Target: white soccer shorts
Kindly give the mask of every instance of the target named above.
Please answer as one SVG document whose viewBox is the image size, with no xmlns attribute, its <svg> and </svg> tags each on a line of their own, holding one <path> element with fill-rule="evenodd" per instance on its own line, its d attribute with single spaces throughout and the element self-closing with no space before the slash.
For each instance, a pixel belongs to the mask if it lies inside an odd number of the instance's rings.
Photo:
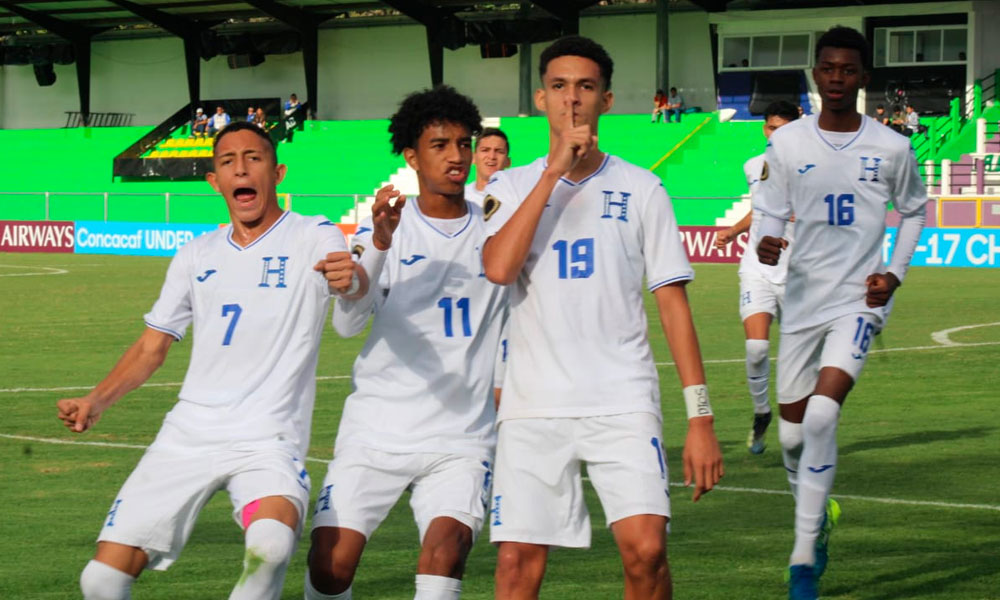
<svg viewBox="0 0 1000 600">
<path fill-rule="evenodd" d="M 751 272 L 740 274 L 740 314 L 741 320 L 746 320 L 749 316 L 759 313 L 767 313 L 778 319 L 783 304 L 785 285 L 771 282 L 759 274 Z"/>
<path fill-rule="evenodd" d="M 670 517 L 669 478 L 662 436 L 662 425 L 660 416 L 645 412 L 580 418 L 531 418 L 506 420 L 500 423 L 492 510 L 489 517 L 491 542 L 517 542 L 568 547 L 590 547 L 591 527 L 582 487 L 581 464 L 586 464 L 588 475 L 601 501 L 608 526 L 626 517 L 648 514 Z"/>
<path fill-rule="evenodd" d="M 450 517 L 468 526 L 476 537 L 481 529 L 492 482 L 491 460 L 455 454 L 423 453 L 401 454 L 358 446 L 337 449 L 328 469 L 314 509 L 312 528 L 334 527 L 351 529 L 360 532 L 368 539 L 383 520 L 405 490 L 411 489 L 410 503 L 418 529 L 421 543 L 428 527 L 436 517 Z"/>
<path fill-rule="evenodd" d="M 881 328 L 881 318 L 873 313 L 852 313 L 823 324 L 790 333 L 782 332 L 779 343 L 777 372 L 778 400 L 781 404 L 793 403 L 808 397 L 812 394 L 818 381 L 820 370 L 825 367 L 836 367 L 847 373 L 856 382 L 865 364 L 870 347 Z"/>
<path fill-rule="evenodd" d="M 201 446 L 193 447 L 172 444 L 159 438 L 146 452 L 121 489 L 111 506 L 98 539 L 142 548 L 150 558 L 146 569 L 165 570 L 176 560 L 187 541 L 200 511 L 215 492 L 224 489 L 228 491 L 233 508 L 233 518 L 242 529 L 241 511 L 246 505 L 260 498 L 271 496 L 284 496 L 295 504 L 300 516 L 300 530 L 305 508 L 309 502 L 310 481 L 303 462 L 294 456 L 287 445 L 264 446 L 253 443 Z"/>
</svg>

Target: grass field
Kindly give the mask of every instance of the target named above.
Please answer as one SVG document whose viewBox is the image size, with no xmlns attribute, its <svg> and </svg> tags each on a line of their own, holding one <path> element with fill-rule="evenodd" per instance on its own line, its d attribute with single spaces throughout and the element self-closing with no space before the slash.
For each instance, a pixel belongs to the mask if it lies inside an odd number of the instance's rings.
<svg viewBox="0 0 1000 600">
<path fill-rule="evenodd" d="M 830 567 L 820 586 L 824 599 L 1000 599 L 1000 270 L 914 268 L 900 291 L 896 309 L 843 413 L 839 437 L 840 459 L 835 490 L 845 513 L 832 541 Z M 0 599 L 77 598 L 79 572 L 93 553 L 95 538 L 111 501 L 174 401 L 188 361 L 190 342 L 179 343 L 148 385 L 130 394 L 85 435 L 69 435 L 55 418 L 55 400 L 83 393 L 101 378 L 143 328 L 142 317 L 158 295 L 167 259 L 73 255 L 0 254 L 0 508 Z M 723 487 L 692 505 L 689 490 L 674 487 L 670 556 L 677 599 L 769 599 L 785 597 L 782 573 L 792 541 L 792 505 L 773 429 L 766 454 L 753 458 L 744 447 L 752 407 L 745 391 L 742 332 L 738 317 L 736 265 L 700 265 L 690 290 L 727 469 Z M 133 588 L 134 599 L 226 598 L 240 571 L 244 546 L 223 494 L 208 504 L 180 561 L 167 572 L 146 573 Z M 544 598 L 620 598 L 623 575 L 593 492 L 587 492 L 594 523 L 594 545 L 590 551 L 553 551 L 542 594 Z M 416 530 L 404 498 L 370 542 L 353 589 L 357 598 L 411 598 L 417 551 Z M 352 364 L 363 339 L 341 340 L 328 330 L 322 344 L 310 464 L 315 493 L 329 459 Z M 672 479 L 679 482 L 684 420 L 679 388 L 661 330 L 650 333 L 661 372 L 665 429 Z M 491 598 L 495 550 L 481 538 L 469 559 L 464 598 Z M 293 559 L 283 597 L 301 598 L 306 544 Z M 949 333 L 942 344 L 931 333 L 977 325 Z"/>
</svg>

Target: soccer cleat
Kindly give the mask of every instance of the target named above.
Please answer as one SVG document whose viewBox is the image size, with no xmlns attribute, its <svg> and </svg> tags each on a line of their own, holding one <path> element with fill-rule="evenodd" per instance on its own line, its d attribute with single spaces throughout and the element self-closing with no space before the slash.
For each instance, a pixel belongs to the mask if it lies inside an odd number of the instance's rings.
<svg viewBox="0 0 1000 600">
<path fill-rule="evenodd" d="M 790 566 L 788 570 L 788 577 L 789 591 L 788 596 L 789 600 L 818 600 L 817 577 L 813 566 L 802 564 Z"/>
<path fill-rule="evenodd" d="M 837 524 L 842 512 L 838 502 L 831 498 L 828 498 L 826 509 L 820 531 L 815 544 L 815 575 L 817 579 L 822 576 L 825 571 L 828 560 L 828 547 L 830 535 L 833 529 Z"/>
<path fill-rule="evenodd" d="M 765 438 L 767 429 L 772 419 L 772 414 L 770 411 L 766 413 L 755 413 L 752 428 L 748 436 L 747 445 L 749 452 L 756 455 L 762 454 L 766 448 L 766 442 Z"/>
</svg>

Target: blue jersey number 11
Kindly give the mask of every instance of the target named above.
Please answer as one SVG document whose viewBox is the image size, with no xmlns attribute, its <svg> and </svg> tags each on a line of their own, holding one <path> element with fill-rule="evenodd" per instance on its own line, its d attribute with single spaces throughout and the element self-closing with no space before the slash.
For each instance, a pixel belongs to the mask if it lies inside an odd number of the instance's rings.
<svg viewBox="0 0 1000 600">
<path fill-rule="evenodd" d="M 469 310 L 469 298 L 459 298 L 454 303 L 451 297 L 443 297 L 439 301 L 436 305 L 444 310 L 444 332 L 446 337 L 454 337 L 453 324 L 453 304 L 458 309 L 461 314 L 462 333 L 466 338 L 472 335 Z"/>
</svg>

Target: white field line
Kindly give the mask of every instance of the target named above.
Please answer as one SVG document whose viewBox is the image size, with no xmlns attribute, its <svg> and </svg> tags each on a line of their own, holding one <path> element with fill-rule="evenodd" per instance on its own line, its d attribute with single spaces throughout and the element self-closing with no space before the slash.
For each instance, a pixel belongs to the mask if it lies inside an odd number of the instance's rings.
<svg viewBox="0 0 1000 600">
<path fill-rule="evenodd" d="M 922 506 L 943 508 L 1000 511 L 1000 506 L 996 505 L 945 502 L 862 496 L 858 495 L 836 494 L 836 498 L 878 503 L 911 506 Z M 133 444 L 67 440 L 55 438 L 46 438 L 0 433 L 0 438 L 41 443 L 68 445 L 78 445 L 145 450 L 146 446 Z M 791 491 L 727 486 L 716 486 L 713 491 L 769 495 L 791 495 Z M 313 457 L 306 457 L 307 462 L 328 463 L 330 460 Z M 685 487 L 681 482 L 673 482 L 670 487 Z"/>
<path fill-rule="evenodd" d="M 42 269 L 45 271 L 39 272 L 17 273 L 8 273 L 0 274 L 0 277 L 33 276 L 44 275 L 56 275 L 69 273 L 64 269 L 40 266 L 33 267 L 12 265 L 0 265 L 0 268 L 31 269 Z"/>
<path fill-rule="evenodd" d="M 964 345 L 955 341 L 954 343 L 949 337 L 951 333 L 963 330 L 994 326 L 1000 325 L 1000 322 L 993 322 L 995 323 L 976 324 L 957 327 L 952 328 L 931 333 L 932 339 L 937 343 L 946 346 L 953 346 Z"/>
<path fill-rule="evenodd" d="M 0 393 L 15 393 L 38 392 L 55 392 L 89 390 L 93 388 L 93 384 L 83 386 L 72 386 L 41 388 L 0 388 Z M 182 382 L 162 382 L 160 383 L 147 383 L 141 386 L 141 388 L 172 387 L 182 387 Z M 334 375 L 332 376 L 317 376 L 315 380 L 322 381 L 344 379 L 350 379 L 351 375 Z"/>
</svg>

